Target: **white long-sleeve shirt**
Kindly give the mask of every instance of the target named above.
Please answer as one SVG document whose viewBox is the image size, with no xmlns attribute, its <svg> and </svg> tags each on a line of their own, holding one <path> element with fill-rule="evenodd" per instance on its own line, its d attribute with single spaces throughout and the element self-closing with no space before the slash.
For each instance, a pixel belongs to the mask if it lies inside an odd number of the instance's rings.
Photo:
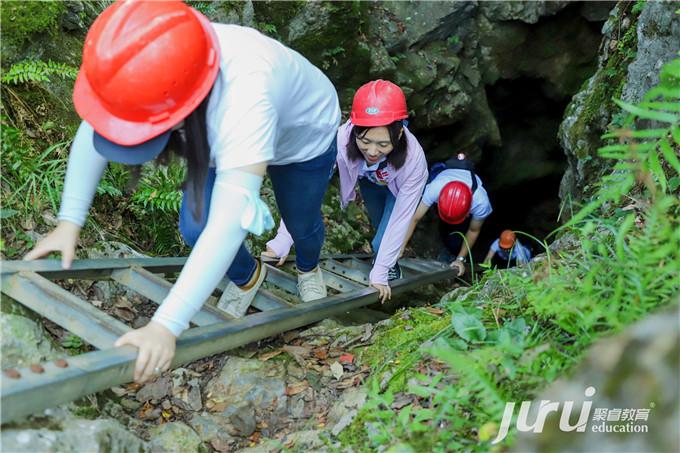
<svg viewBox="0 0 680 453">
<path fill-rule="evenodd" d="M 324 153 L 333 141 L 341 116 L 336 91 L 326 76 L 298 53 L 252 29 L 235 25 L 214 24 L 221 48 L 220 72 L 210 94 L 206 119 L 212 166 L 216 167 L 216 177 L 207 224 L 190 255 L 177 281 L 153 318 L 177 336 L 188 327 L 189 322 L 224 276 L 248 231 L 261 235 L 263 229 L 273 226 L 269 210 L 258 196 L 262 178 L 235 169 L 264 162 L 279 165 L 308 161 Z M 107 163 L 96 151 L 92 142 L 93 128 L 83 121 L 74 140 L 70 155 L 59 218 L 82 226 Z"/>
</svg>

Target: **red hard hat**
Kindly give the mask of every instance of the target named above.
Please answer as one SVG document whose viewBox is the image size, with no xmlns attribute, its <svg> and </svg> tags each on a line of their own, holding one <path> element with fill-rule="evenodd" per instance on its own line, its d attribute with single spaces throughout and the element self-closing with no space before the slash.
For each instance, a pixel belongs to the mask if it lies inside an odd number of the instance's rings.
<svg viewBox="0 0 680 453">
<path fill-rule="evenodd" d="M 438 201 L 438 211 L 441 218 L 446 222 L 452 224 L 458 224 L 464 221 L 470 212 L 473 194 L 469 186 L 462 182 L 458 181 L 453 181 L 446 184 L 440 193 Z"/>
<path fill-rule="evenodd" d="M 514 232 L 510 230 L 505 230 L 500 234 L 499 245 L 501 248 L 508 249 L 514 245 L 516 240 L 516 236 Z"/>
<path fill-rule="evenodd" d="M 398 86 L 391 82 L 382 80 L 375 80 L 364 85 L 358 89 L 354 97 L 351 115 L 351 121 L 354 125 L 366 127 L 386 126 L 397 120 L 404 119 L 408 117 L 405 97 L 402 90 Z"/>
<path fill-rule="evenodd" d="M 170 129 L 190 114 L 205 98 L 214 84 L 219 68 L 220 54 L 217 36 L 209 20 L 204 16 L 181 1 L 148 1 L 120 0 L 109 7 L 96 19 L 87 34 L 83 52 L 83 61 L 75 85 L 73 99 L 76 110 L 100 135 L 120 145 L 135 145 L 149 140 Z"/>
</svg>

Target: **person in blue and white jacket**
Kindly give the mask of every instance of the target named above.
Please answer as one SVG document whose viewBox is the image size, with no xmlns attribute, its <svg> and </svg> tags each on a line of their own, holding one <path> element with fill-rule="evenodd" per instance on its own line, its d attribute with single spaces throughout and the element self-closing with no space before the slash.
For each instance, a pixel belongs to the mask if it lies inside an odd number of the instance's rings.
<svg viewBox="0 0 680 453">
<path fill-rule="evenodd" d="M 517 265 L 521 266 L 527 264 L 531 259 L 532 255 L 530 249 L 517 240 L 515 233 L 510 230 L 504 230 L 501 234 L 492 244 L 483 262 L 485 264 L 492 263 L 499 267 L 511 267 Z"/>
</svg>

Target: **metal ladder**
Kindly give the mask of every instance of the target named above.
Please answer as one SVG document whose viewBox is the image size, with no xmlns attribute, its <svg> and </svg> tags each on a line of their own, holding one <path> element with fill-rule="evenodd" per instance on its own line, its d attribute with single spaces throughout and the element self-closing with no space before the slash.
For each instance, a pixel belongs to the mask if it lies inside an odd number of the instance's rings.
<svg viewBox="0 0 680 453">
<path fill-rule="evenodd" d="M 63 270 L 59 260 L 17 261 L 0 262 L 0 291 L 81 338 L 98 350 L 14 370 L 3 370 L 0 419 L 4 423 L 100 391 L 132 381 L 137 349 L 129 346 L 113 348 L 113 344 L 118 337 L 132 328 L 58 285 L 54 280 L 71 279 L 94 280 L 113 280 L 160 305 L 173 284 L 161 275 L 181 272 L 187 258 L 121 258 L 117 259 L 74 260 L 70 270 Z M 294 258 L 289 256 L 283 270 L 266 263 L 279 260 L 265 260 L 267 276 L 252 305 L 259 311 L 237 319 L 213 307 L 218 299 L 212 295 L 190 322 L 194 325 L 177 339 L 176 352 L 171 368 L 240 346 L 362 307 L 379 301 L 376 290 L 367 287 L 372 255 L 333 255 L 322 257 L 319 263 L 330 295 L 325 298 L 305 303 L 295 296 L 297 279 L 292 273 Z M 394 296 L 455 275 L 452 269 L 438 262 L 414 258 L 403 258 L 399 261 L 404 278 L 389 282 Z M 222 292 L 228 283 L 226 277 L 216 288 Z M 282 290 L 289 297 L 281 297 L 275 293 Z"/>
</svg>

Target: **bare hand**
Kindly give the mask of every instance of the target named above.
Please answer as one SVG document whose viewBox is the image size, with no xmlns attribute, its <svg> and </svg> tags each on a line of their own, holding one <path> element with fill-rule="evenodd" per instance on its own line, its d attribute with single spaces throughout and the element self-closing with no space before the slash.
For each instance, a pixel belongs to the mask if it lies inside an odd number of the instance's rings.
<svg viewBox="0 0 680 453">
<path fill-rule="evenodd" d="M 371 286 L 375 288 L 379 291 L 379 296 L 381 300 L 381 304 L 384 304 L 386 300 L 391 299 L 391 289 L 389 285 L 385 285 L 370 283 L 370 287 Z"/>
<path fill-rule="evenodd" d="M 75 250 L 78 237 L 81 227 L 73 223 L 66 221 L 61 221 L 57 227 L 49 234 L 35 245 L 33 249 L 23 257 L 23 260 L 31 260 L 43 258 L 55 251 L 60 251 L 62 255 L 62 269 L 69 269 L 75 256 Z"/>
<path fill-rule="evenodd" d="M 265 251 L 261 253 L 262 258 L 263 257 L 274 258 L 279 258 L 275 252 L 268 246 L 267 246 Z M 288 254 L 287 254 L 280 258 L 280 259 L 276 266 L 280 266 L 283 265 L 286 260 L 288 256 Z"/>
<path fill-rule="evenodd" d="M 165 327 L 151 320 L 146 326 L 129 332 L 123 335 L 114 343 L 114 347 L 129 345 L 139 348 L 134 374 L 134 378 L 135 382 L 145 382 L 155 375 L 157 375 L 169 369 L 170 365 L 175 354 L 175 347 L 176 340 L 174 335 Z"/>
<path fill-rule="evenodd" d="M 464 274 L 465 270 L 465 265 L 462 261 L 458 260 L 454 260 L 450 265 L 451 268 L 455 268 L 454 267 L 458 269 L 458 273 L 457 276 L 461 276 Z"/>
</svg>

